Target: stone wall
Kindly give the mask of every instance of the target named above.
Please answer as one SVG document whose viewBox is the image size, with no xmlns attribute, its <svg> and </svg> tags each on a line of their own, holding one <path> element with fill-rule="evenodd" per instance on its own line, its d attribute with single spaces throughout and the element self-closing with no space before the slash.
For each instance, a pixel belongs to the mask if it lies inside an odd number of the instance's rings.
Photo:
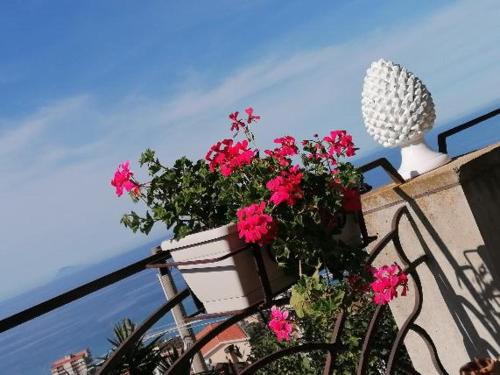
<svg viewBox="0 0 500 375">
<path fill-rule="evenodd" d="M 429 260 L 417 268 L 423 286 L 423 308 L 416 322 L 428 332 L 436 345 L 440 357 L 449 374 L 458 374 L 458 369 L 473 357 L 498 356 L 500 351 L 500 143 L 458 158 L 448 164 L 398 186 L 391 184 L 363 195 L 363 210 L 369 234 L 380 238 L 389 232 L 395 212 L 404 205 L 408 207 L 411 218 L 403 217 L 399 228 L 402 247 L 411 261 L 426 253 Z M 405 343 L 416 369 L 423 374 L 436 374 L 429 352 L 419 336 L 410 331 Z M 398 325 L 402 325 L 413 309 L 414 303 L 414 287 L 411 283 L 409 296 L 396 299 L 390 306 Z M 376 258 L 375 265 L 400 262 L 394 248 L 391 244 Z M 376 241 L 371 244 L 370 250 L 375 245 Z"/>
</svg>

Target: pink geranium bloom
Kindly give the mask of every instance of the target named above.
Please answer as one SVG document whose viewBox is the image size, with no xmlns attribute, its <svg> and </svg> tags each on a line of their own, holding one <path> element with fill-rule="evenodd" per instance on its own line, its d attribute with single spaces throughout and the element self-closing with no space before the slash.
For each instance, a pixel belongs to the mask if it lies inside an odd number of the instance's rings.
<svg viewBox="0 0 500 375">
<path fill-rule="evenodd" d="M 255 151 L 248 148 L 248 141 L 244 140 L 235 144 L 232 139 L 225 139 L 212 146 L 210 150 L 207 153 L 205 158 L 209 163 L 209 168 L 212 172 L 218 169 L 223 176 L 230 176 L 234 170 L 243 166 L 251 163 L 255 155 Z"/>
<path fill-rule="evenodd" d="M 377 268 L 372 268 L 372 273 L 375 279 L 370 285 L 370 286 L 374 293 L 374 302 L 381 305 L 389 303 L 393 299 L 399 295 L 397 289 L 400 285 L 402 287 L 401 296 L 405 296 L 408 290 L 408 277 L 397 263 L 391 265 L 387 265 Z"/>
<path fill-rule="evenodd" d="M 265 213 L 266 203 L 264 202 L 260 202 L 237 210 L 237 228 L 239 233 L 239 237 L 248 243 L 256 243 L 262 246 L 263 245 L 273 240 L 276 233 L 276 229 L 271 216 Z"/>
<path fill-rule="evenodd" d="M 298 154 L 298 148 L 295 143 L 295 138 L 291 136 L 283 136 L 285 137 L 278 138 L 274 140 L 274 143 L 281 145 L 273 150 L 265 150 L 264 152 L 271 157 L 276 160 L 277 160 L 280 165 L 285 167 L 290 165 L 291 161 L 289 157 Z"/>
<path fill-rule="evenodd" d="M 252 124 L 250 123 L 255 122 L 259 120 L 260 120 L 261 117 L 257 115 L 253 115 L 253 108 L 251 107 L 249 107 L 245 109 L 245 113 L 246 112 L 248 116 L 247 121 L 248 124 Z"/>
<path fill-rule="evenodd" d="M 322 139 L 328 144 L 328 154 L 330 157 L 339 156 L 343 155 L 348 157 L 356 155 L 355 154 L 356 149 L 352 140 L 352 136 L 348 134 L 345 130 L 335 130 L 330 132 L 330 136 L 327 136 Z"/>
<path fill-rule="evenodd" d="M 303 174 L 299 172 L 299 166 L 294 166 L 288 170 L 282 171 L 280 175 L 267 182 L 266 186 L 272 193 L 270 200 L 274 205 L 278 205 L 283 202 L 291 206 L 295 205 L 297 200 L 303 198 L 303 192 L 301 185 Z"/>
<path fill-rule="evenodd" d="M 287 310 L 281 309 L 274 305 L 271 309 L 271 319 L 268 324 L 268 326 L 273 332 L 276 336 L 279 342 L 284 341 L 282 340 L 288 341 L 290 340 L 292 331 L 293 331 L 293 326 L 288 319 L 289 313 Z"/>
<path fill-rule="evenodd" d="M 129 168 L 129 160 L 120 164 L 116 170 L 113 178 L 111 181 L 111 186 L 115 187 L 115 191 L 117 196 L 122 196 L 124 189 L 128 192 L 132 191 L 133 195 L 140 195 L 139 185 L 132 181 L 133 174 Z"/>
<path fill-rule="evenodd" d="M 231 121 L 231 131 L 237 131 L 241 128 L 243 128 L 245 127 L 245 123 L 240 119 L 238 119 L 239 112 L 237 110 L 236 112 L 229 114 L 229 118 Z"/>
</svg>

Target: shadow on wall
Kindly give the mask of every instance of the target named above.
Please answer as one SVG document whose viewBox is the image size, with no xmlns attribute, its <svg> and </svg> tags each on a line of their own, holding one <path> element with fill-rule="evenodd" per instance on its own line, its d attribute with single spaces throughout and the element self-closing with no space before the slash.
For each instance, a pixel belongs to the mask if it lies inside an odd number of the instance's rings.
<svg viewBox="0 0 500 375">
<path fill-rule="evenodd" d="M 473 166 L 469 165 L 460 175 L 460 179 L 464 193 L 484 241 L 484 246 L 464 251 L 464 255 L 467 260 L 467 265 L 459 265 L 441 237 L 430 222 L 416 201 L 398 187 L 394 188 L 396 192 L 409 205 L 435 243 L 454 269 L 456 278 L 461 286 L 469 291 L 478 308 L 456 293 L 448 280 L 451 275 L 446 274 L 435 259 L 424 239 L 412 215 L 408 212 L 407 217 L 424 251 L 429 258 L 428 265 L 433 274 L 450 313 L 463 338 L 464 345 L 470 357 L 486 357 L 499 355 L 496 349 L 479 335 L 471 320 L 470 315 L 474 314 L 496 340 L 496 345 L 500 346 L 500 280 L 499 276 L 500 264 L 500 217 L 499 213 L 500 203 L 500 148 L 496 148 L 494 160 L 490 159 L 490 163 Z M 475 176 L 481 175 L 481 179 L 475 178 L 467 172 L 472 171 Z M 460 232 L 460 227 L 455 229 Z"/>
<path fill-rule="evenodd" d="M 475 280 L 477 287 L 476 293 L 479 300 L 478 304 L 483 308 L 483 321 L 492 331 L 492 336 L 497 338 L 497 344 L 500 340 L 500 329 L 498 325 L 500 318 L 500 148 L 495 148 L 492 157 L 485 162 L 479 164 L 480 160 L 474 160 L 470 163 L 470 167 L 460 171 L 459 176 L 465 196 L 485 244 L 473 250 L 465 251 L 464 255 L 469 263 L 468 267 L 460 271 L 467 274 L 469 278 Z"/>
</svg>

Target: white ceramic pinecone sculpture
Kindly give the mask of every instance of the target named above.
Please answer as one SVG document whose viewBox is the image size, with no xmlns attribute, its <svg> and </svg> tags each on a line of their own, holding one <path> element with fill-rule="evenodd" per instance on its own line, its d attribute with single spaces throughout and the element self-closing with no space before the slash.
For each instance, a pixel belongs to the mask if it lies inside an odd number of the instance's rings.
<svg viewBox="0 0 500 375">
<path fill-rule="evenodd" d="M 432 128 L 436 116 L 432 97 L 420 79 L 400 65 L 381 59 L 372 63 L 365 76 L 362 94 L 362 114 L 367 131 L 377 141 L 385 147 L 402 146 L 422 137 L 424 132 Z"/>
</svg>

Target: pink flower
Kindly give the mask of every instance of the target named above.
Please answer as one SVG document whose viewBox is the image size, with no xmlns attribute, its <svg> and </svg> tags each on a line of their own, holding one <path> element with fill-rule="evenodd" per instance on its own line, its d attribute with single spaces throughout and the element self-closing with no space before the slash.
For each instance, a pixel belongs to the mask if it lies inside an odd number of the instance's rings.
<svg viewBox="0 0 500 375">
<path fill-rule="evenodd" d="M 117 196 L 122 196 L 124 188 L 128 192 L 132 191 L 133 194 L 137 196 L 140 192 L 139 185 L 132 181 L 133 173 L 130 171 L 129 166 L 130 162 L 127 161 L 120 164 L 116 170 L 113 178 L 111 181 L 111 186 L 115 187 L 115 191 Z"/>
<path fill-rule="evenodd" d="M 272 217 L 264 212 L 266 206 L 266 202 L 263 202 L 238 209 L 237 214 L 238 221 L 237 222 L 237 228 L 239 233 L 239 237 L 248 243 L 256 243 L 262 246 L 263 245 L 273 240 L 276 234 L 276 226 L 274 225 Z"/>
<path fill-rule="evenodd" d="M 290 206 L 295 205 L 296 201 L 303 198 L 303 192 L 301 185 L 303 174 L 299 172 L 299 166 L 294 166 L 288 170 L 282 171 L 280 175 L 267 182 L 266 186 L 272 193 L 270 200 L 274 205 L 279 205 L 280 203 L 285 202 Z"/>
<path fill-rule="evenodd" d="M 304 150 L 307 152 L 306 157 L 310 160 L 323 160 L 328 162 L 332 165 L 336 165 L 337 163 L 334 156 L 330 155 L 325 146 L 323 142 L 325 142 L 320 140 L 316 141 L 304 140 L 303 142 Z M 317 137 L 317 135 L 314 136 Z"/>
<path fill-rule="evenodd" d="M 252 124 L 250 123 L 255 122 L 259 120 L 260 120 L 261 117 L 257 115 L 253 115 L 253 108 L 251 107 L 249 107 L 245 109 L 245 113 L 246 112 L 248 116 L 247 121 L 248 124 Z"/>
<path fill-rule="evenodd" d="M 343 155 L 348 157 L 356 155 L 355 154 L 356 149 L 352 140 L 352 136 L 348 134 L 345 130 L 336 130 L 330 132 L 330 136 L 323 137 L 323 140 L 329 144 L 328 151 L 328 155 L 332 157 L 335 156 L 341 156 Z"/>
<path fill-rule="evenodd" d="M 248 141 L 244 140 L 233 145 L 233 139 L 225 139 L 212 146 L 210 150 L 207 153 L 205 158 L 209 163 L 209 169 L 213 172 L 218 168 L 221 174 L 227 177 L 231 175 L 234 170 L 243 166 L 251 163 L 255 155 L 253 150 L 248 149 Z"/>
<path fill-rule="evenodd" d="M 238 119 L 239 112 L 237 110 L 236 112 L 229 114 L 229 118 L 231 121 L 231 131 L 237 131 L 241 128 L 243 128 L 245 127 L 245 123 L 240 119 Z"/>
<path fill-rule="evenodd" d="M 289 313 L 287 310 L 281 309 L 274 305 L 271 309 L 271 319 L 268 324 L 268 326 L 273 332 L 276 336 L 279 342 L 284 341 L 282 340 L 288 341 L 290 340 L 290 336 L 293 330 L 293 326 L 288 319 Z"/>
<path fill-rule="evenodd" d="M 401 295 L 405 296 L 408 290 L 408 277 L 397 263 L 391 265 L 387 265 L 377 268 L 372 268 L 372 273 L 375 279 L 370 285 L 370 286 L 374 293 L 374 302 L 381 305 L 386 304 L 396 297 L 398 297 L 398 292 L 397 290 L 398 286 L 402 286 Z"/>
<path fill-rule="evenodd" d="M 289 156 L 296 155 L 298 151 L 298 149 L 295 143 L 295 138 L 291 136 L 283 136 L 285 137 L 278 138 L 274 140 L 274 143 L 281 144 L 280 151 L 281 155 L 284 156 Z"/>
<path fill-rule="evenodd" d="M 269 156 L 278 161 L 281 166 L 288 166 L 292 163 L 289 157 L 298 154 L 298 149 L 295 143 L 295 139 L 289 135 L 284 137 L 278 138 L 274 140 L 274 143 L 282 145 L 281 146 L 272 150 L 265 150 L 265 154 L 269 155 Z"/>
<path fill-rule="evenodd" d="M 345 211 L 349 213 L 354 213 L 360 211 L 362 207 L 361 206 L 361 202 L 360 195 L 357 189 L 353 189 L 343 188 L 343 198 L 342 205 Z"/>
</svg>

